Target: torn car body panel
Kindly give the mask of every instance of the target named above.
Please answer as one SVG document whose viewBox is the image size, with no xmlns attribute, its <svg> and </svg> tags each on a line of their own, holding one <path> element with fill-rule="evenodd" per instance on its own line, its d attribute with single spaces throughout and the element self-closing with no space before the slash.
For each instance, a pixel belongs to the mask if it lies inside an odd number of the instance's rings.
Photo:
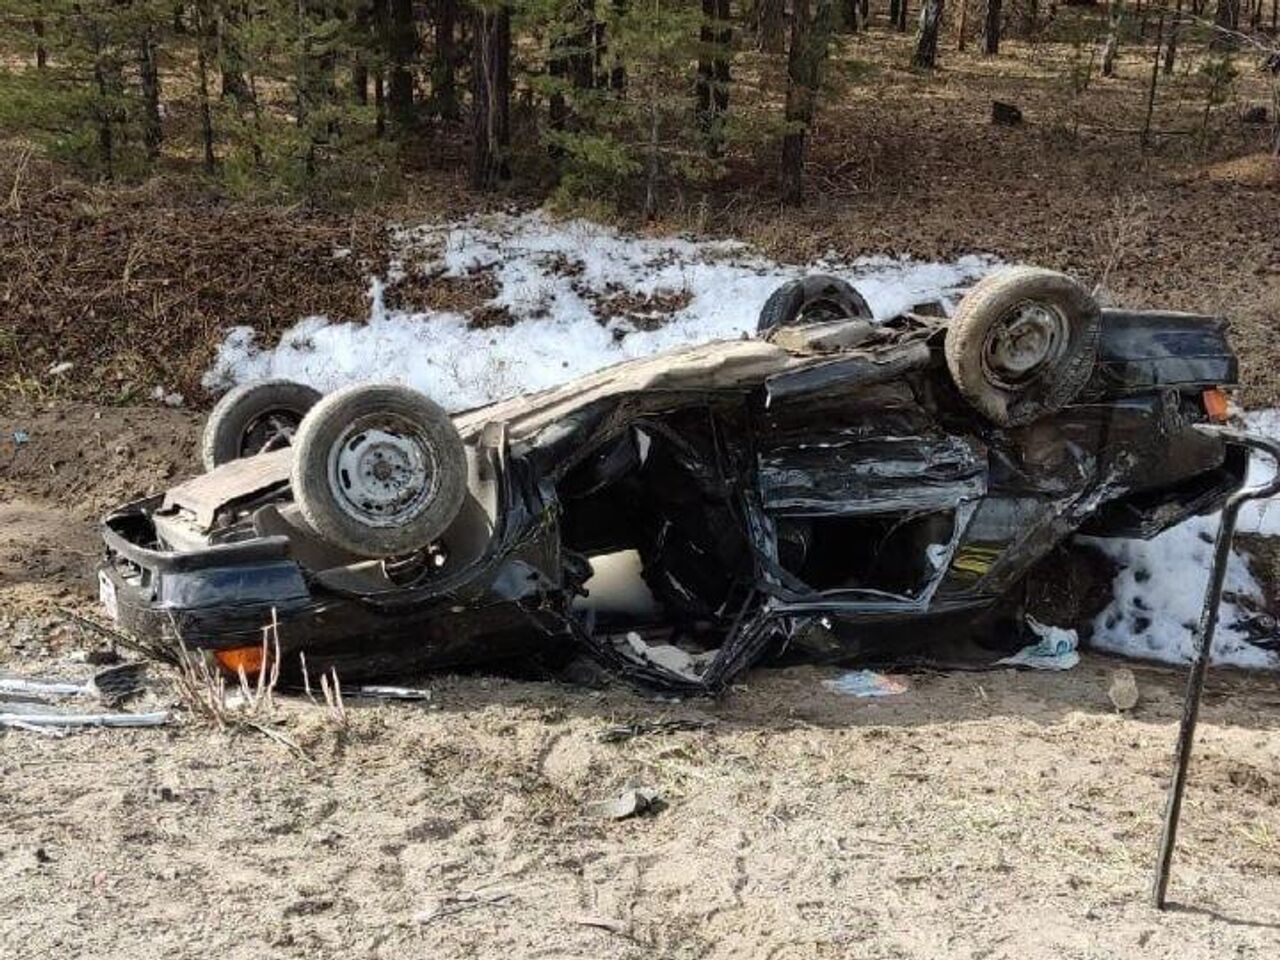
<svg viewBox="0 0 1280 960">
<path fill-rule="evenodd" d="M 106 517 L 104 577 L 124 628 L 214 652 L 257 644 L 274 615 L 287 670 L 300 652 L 315 671 L 332 666 L 349 679 L 479 663 L 579 645 L 637 681 L 685 692 L 715 692 L 768 652 L 802 639 L 814 622 L 842 624 L 824 655 L 836 659 L 858 653 L 863 628 L 906 621 L 973 624 L 976 615 L 998 608 L 1040 559 L 1075 531 L 1150 536 L 1195 512 L 1214 510 L 1244 479 L 1244 464 L 1194 426 L 1207 420 L 1201 391 L 1235 383 L 1236 365 L 1219 321 L 1178 314 L 1104 311 L 1098 364 L 1076 403 L 1024 427 L 996 427 L 963 403 L 939 358 L 946 320 L 908 315 L 877 326 L 860 319 L 781 331 L 772 339 L 710 343 L 615 366 L 556 388 L 454 415 L 467 454 L 468 492 L 462 510 L 438 542 L 412 556 L 374 561 L 335 550 L 307 528 L 291 499 L 289 449 L 236 461 Z M 636 556 L 645 610 L 603 606 L 595 568 L 621 554 Z M 645 655 L 628 633 L 654 630 L 673 632 L 704 652 L 695 676 Z"/>
</svg>

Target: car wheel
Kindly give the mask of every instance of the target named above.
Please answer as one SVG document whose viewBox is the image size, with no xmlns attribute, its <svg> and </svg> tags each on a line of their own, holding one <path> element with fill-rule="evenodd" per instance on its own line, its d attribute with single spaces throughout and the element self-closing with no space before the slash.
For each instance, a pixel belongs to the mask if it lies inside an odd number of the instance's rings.
<svg viewBox="0 0 1280 960">
<path fill-rule="evenodd" d="M 290 445 L 303 416 L 321 399 L 321 393 L 310 386 L 286 380 L 267 380 L 248 383 L 235 387 L 221 398 L 210 413 L 203 432 L 201 451 L 203 465 L 207 471 L 228 462 Z"/>
<path fill-rule="evenodd" d="M 467 470 L 463 443 L 446 412 L 420 392 L 399 385 L 358 385 L 335 392 L 319 402 L 302 421 L 294 441 L 295 455 L 291 478 L 294 498 L 305 521 L 327 542 L 363 557 L 390 557 L 411 553 L 438 539 L 460 511 L 467 485 Z"/>
<path fill-rule="evenodd" d="M 872 313 L 866 301 L 851 284 L 839 278 L 827 275 L 817 274 L 788 282 L 777 288 L 764 304 L 758 317 L 757 332 L 763 334 L 779 327 L 851 318 L 872 319 Z"/>
<path fill-rule="evenodd" d="M 1073 400 L 1093 372 L 1101 326 L 1100 308 L 1084 286 L 1064 274 L 1039 268 L 1015 267 L 985 277 L 963 299 L 945 331 L 945 356 L 953 381 L 968 402 L 993 422 L 1003 426 L 1020 425 L 1056 411 Z"/>
</svg>

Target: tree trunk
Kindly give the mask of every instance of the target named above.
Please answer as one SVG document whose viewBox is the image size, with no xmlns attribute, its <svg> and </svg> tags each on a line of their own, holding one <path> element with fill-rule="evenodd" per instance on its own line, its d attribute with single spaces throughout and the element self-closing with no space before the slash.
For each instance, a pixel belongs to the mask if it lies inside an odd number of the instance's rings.
<svg viewBox="0 0 1280 960">
<path fill-rule="evenodd" d="M 944 10 L 944 0 L 925 0 L 921 9 L 917 42 L 912 62 L 913 66 L 923 69 L 932 69 L 936 64 L 938 38 Z"/>
<path fill-rule="evenodd" d="M 1001 26 L 1002 0 L 987 0 L 986 8 L 983 26 L 983 54 L 990 56 L 998 54 L 999 49 Z"/>
<path fill-rule="evenodd" d="M 97 137 L 99 161 L 104 179 L 112 181 L 114 174 L 114 139 L 112 97 L 111 85 L 108 76 L 111 71 L 107 63 L 101 27 L 95 21 L 90 28 L 94 59 L 93 74 L 98 96 L 98 101 L 95 107 L 95 117 L 98 129 Z"/>
<path fill-rule="evenodd" d="M 143 139 L 148 159 L 155 160 L 159 155 L 163 136 L 160 112 L 160 85 L 154 29 L 150 24 L 144 24 L 140 31 L 138 45 L 138 65 L 143 104 L 143 115 L 142 119 Z"/>
<path fill-rule="evenodd" d="M 796 206 L 803 200 L 803 173 L 807 143 L 807 133 L 812 124 L 821 76 L 822 63 L 826 56 L 835 16 L 834 0 L 817 0 L 811 14 L 809 0 L 793 0 L 791 43 L 788 64 L 788 82 L 785 113 L 786 127 L 782 145 L 781 183 L 784 202 Z"/>
<path fill-rule="evenodd" d="M 470 178 L 473 188 L 481 190 L 490 189 L 509 177 L 508 154 L 510 139 L 509 116 L 510 10 L 504 6 L 492 10 L 476 9 L 473 14 L 473 32 L 471 78 L 473 139 L 470 166 Z"/>
<path fill-rule="evenodd" d="M 713 158 L 720 156 L 724 138 L 724 118 L 729 106 L 730 54 L 731 33 L 729 0 L 702 0 L 702 15 L 696 89 L 696 109 L 697 121 L 709 156 Z"/>
<path fill-rule="evenodd" d="M 455 75 L 457 48 L 455 37 L 458 11 L 457 0 L 436 0 L 434 17 L 435 41 L 431 70 L 432 88 L 431 108 L 433 114 L 445 120 L 456 121 L 461 115 Z"/>
<path fill-rule="evenodd" d="M 899 14 L 899 9 L 901 0 L 890 0 L 889 9 L 889 17 L 890 23 L 896 25 Z"/>
<path fill-rule="evenodd" d="M 1181 24 L 1183 0 L 1177 0 L 1175 10 L 1170 27 L 1168 41 L 1165 48 L 1163 70 L 1166 75 L 1172 75 L 1174 70 L 1177 46 Z"/>
<path fill-rule="evenodd" d="M 215 38 L 216 26 L 213 22 L 211 6 L 213 0 L 199 0 L 195 6 L 196 32 L 197 73 L 204 169 L 207 174 L 215 173 L 216 166 L 216 158 L 214 150 L 214 133 L 209 91 L 209 59 L 208 50 Z"/>
<path fill-rule="evenodd" d="M 1120 31 L 1123 24 L 1125 13 L 1124 0 L 1111 0 L 1109 19 L 1109 30 L 1103 53 L 1101 68 L 1101 76 L 1110 78 L 1114 76 L 1114 65 L 1118 51 Z"/>
<path fill-rule="evenodd" d="M 32 23 L 33 32 L 36 38 L 36 65 L 38 69 L 44 69 L 47 65 L 47 49 L 44 43 L 46 32 L 45 21 L 41 18 L 36 18 Z"/>
<path fill-rule="evenodd" d="M 771 53 L 782 53 L 785 47 L 785 0 L 758 0 L 757 13 L 758 13 L 757 28 L 758 44 L 761 51 Z"/>
<path fill-rule="evenodd" d="M 1239 8 L 1240 0 L 1217 0 L 1215 11 L 1215 34 L 1210 44 L 1213 49 L 1234 49 L 1238 44 L 1235 34 L 1239 25 Z"/>
<path fill-rule="evenodd" d="M 355 103 L 364 107 L 368 104 L 369 88 L 368 51 L 370 37 L 372 12 L 368 0 L 361 0 L 357 3 L 354 15 L 355 36 L 351 58 L 351 74 L 352 96 Z"/>
<path fill-rule="evenodd" d="M 909 11 L 908 8 L 908 0 L 899 0 L 897 16 L 895 23 L 896 29 L 900 32 L 906 32 L 907 28 Z"/>
<path fill-rule="evenodd" d="M 838 19 L 839 28 L 851 33 L 855 33 L 859 30 L 860 8 L 860 0 L 840 0 L 840 15 Z"/>
<path fill-rule="evenodd" d="M 966 47 L 966 38 L 969 0 L 961 0 L 960 7 L 960 14 L 957 29 L 957 50 L 963 52 Z"/>
<path fill-rule="evenodd" d="M 219 12 L 215 23 L 218 67 L 221 78 L 221 98 L 234 100 L 238 104 L 249 103 L 250 94 L 244 73 L 244 59 L 239 40 L 240 25 L 249 16 L 247 8 L 243 9 L 236 3 L 224 3 L 216 8 Z"/>
<path fill-rule="evenodd" d="M 1162 9 L 1158 22 L 1155 47 L 1153 55 L 1144 122 L 1141 137 L 1141 145 L 1144 149 L 1148 146 L 1159 74 L 1160 70 L 1161 50 L 1165 17 Z"/>
<path fill-rule="evenodd" d="M 393 124 L 403 133 L 414 125 L 414 86 L 411 68 L 417 50 L 418 42 L 413 16 L 413 0 L 389 0 L 388 57 L 389 68 L 388 77 L 387 104 Z"/>
</svg>

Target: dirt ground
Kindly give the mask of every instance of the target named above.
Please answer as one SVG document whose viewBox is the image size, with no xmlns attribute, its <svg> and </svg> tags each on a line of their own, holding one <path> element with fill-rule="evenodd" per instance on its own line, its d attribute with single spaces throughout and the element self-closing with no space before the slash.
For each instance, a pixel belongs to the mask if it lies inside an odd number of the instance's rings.
<svg viewBox="0 0 1280 960">
<path fill-rule="evenodd" d="M 881 701 L 851 699 L 824 688 L 834 668 L 754 669 L 722 701 L 658 702 L 630 692 L 488 676 L 427 677 L 428 704 L 349 702 L 345 724 L 323 707 L 292 698 L 257 716 L 276 739 L 243 725 L 221 730 L 186 711 L 160 668 L 142 706 L 176 707 L 177 721 L 164 729 L 84 733 L 54 740 L 19 731 L 0 734 L 0 957 L 90 956 L 95 958 L 321 956 L 789 958 L 794 957 L 1273 957 L 1280 942 L 1280 701 L 1273 679 L 1221 672 L 1212 676 L 1178 851 L 1170 912 L 1156 913 L 1146 901 L 1181 698 L 1181 672 L 1138 667 L 1142 702 L 1133 715 L 1117 715 L 1105 694 L 1114 662 L 1090 655 L 1073 672 L 1050 675 L 1009 671 L 912 674 L 907 692 Z M 61 406 L 5 409 L 0 428 L 27 430 L 30 441 L 0 450 L 0 672 L 87 677 L 104 642 L 68 616 L 90 613 L 95 519 L 110 504 L 193 471 L 197 417 L 184 411 Z M 663 809 L 625 821 L 599 820 L 587 808 L 631 785 L 656 789 Z M 641 719 L 690 720 L 694 728 L 605 742 L 612 727 Z"/>
</svg>

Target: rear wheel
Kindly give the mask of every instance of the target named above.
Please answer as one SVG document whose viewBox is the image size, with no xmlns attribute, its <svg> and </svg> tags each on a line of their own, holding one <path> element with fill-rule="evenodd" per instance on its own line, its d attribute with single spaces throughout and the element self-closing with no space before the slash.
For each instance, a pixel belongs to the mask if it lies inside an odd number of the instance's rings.
<svg viewBox="0 0 1280 960">
<path fill-rule="evenodd" d="M 207 419 L 202 439 L 202 463 L 207 471 L 225 463 L 290 445 L 298 427 L 306 413 L 322 398 L 320 392 L 309 386 L 286 380 L 264 380 L 239 385 L 224 395 L 215 406 Z"/>
<path fill-rule="evenodd" d="M 971 405 L 998 425 L 1021 425 L 1062 408 L 1074 399 L 1093 372 L 1101 326 L 1099 305 L 1083 286 L 1064 274 L 1039 268 L 1017 267 L 1003 270 L 984 278 L 965 296 L 948 325 L 945 342 L 945 356 L 955 385 Z"/>
<path fill-rule="evenodd" d="M 466 492 L 467 472 L 463 443 L 446 412 L 421 393 L 398 385 L 359 385 L 335 392 L 316 405 L 301 424 L 296 437 L 292 481 L 294 497 L 306 522 L 329 543 L 364 557 L 393 557 L 412 553 L 438 539 L 456 517 Z"/>
<path fill-rule="evenodd" d="M 763 334 L 779 327 L 857 318 L 872 320 L 872 313 L 866 301 L 850 283 L 834 276 L 816 274 L 785 283 L 773 292 L 762 308 L 757 320 L 757 332 Z"/>
</svg>

